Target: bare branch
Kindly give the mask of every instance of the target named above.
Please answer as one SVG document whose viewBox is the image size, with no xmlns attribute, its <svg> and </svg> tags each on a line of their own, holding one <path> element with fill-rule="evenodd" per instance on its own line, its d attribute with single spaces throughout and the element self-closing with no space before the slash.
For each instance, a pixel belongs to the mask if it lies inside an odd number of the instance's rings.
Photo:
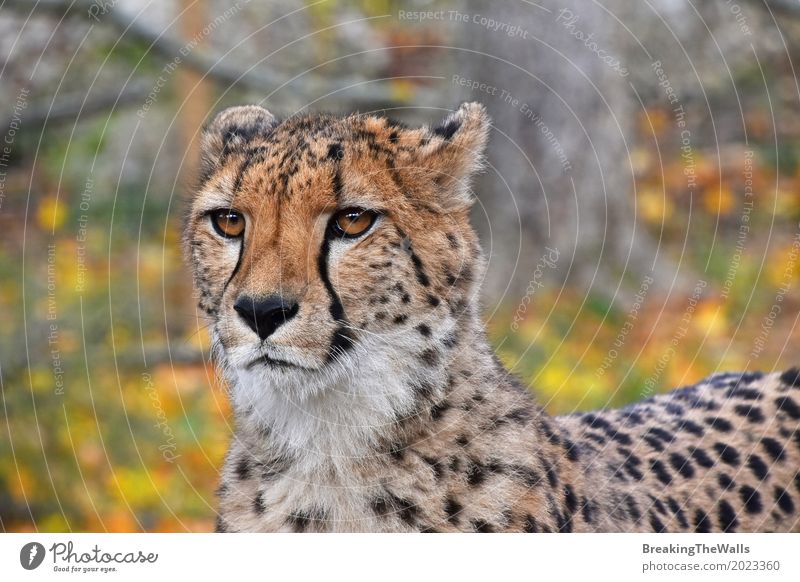
<svg viewBox="0 0 800 582">
<path fill-rule="evenodd" d="M 218 55 L 209 54 L 196 50 L 188 50 L 190 43 L 182 42 L 167 31 L 157 31 L 119 8 L 109 7 L 107 13 L 92 18 L 90 10 L 98 5 L 90 0 L 6 0 L 2 7 L 44 15 L 78 17 L 113 26 L 122 36 L 146 43 L 153 52 L 170 61 L 179 56 L 180 63 L 226 87 L 235 85 L 262 92 L 271 92 L 287 84 L 291 85 L 292 89 L 308 97 L 322 93 L 330 95 L 346 94 L 348 103 L 357 106 L 397 103 L 399 99 L 384 82 L 371 82 L 363 78 L 341 79 L 335 82 L 308 76 L 296 79 L 278 74 L 264 67 L 245 69 L 230 65 Z M 415 102 L 434 102 L 433 95 L 421 88 L 415 95 Z"/>
</svg>

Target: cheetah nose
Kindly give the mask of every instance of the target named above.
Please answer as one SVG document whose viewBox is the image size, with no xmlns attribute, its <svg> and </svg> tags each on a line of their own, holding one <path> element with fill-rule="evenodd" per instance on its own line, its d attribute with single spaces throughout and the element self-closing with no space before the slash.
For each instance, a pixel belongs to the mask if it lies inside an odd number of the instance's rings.
<svg viewBox="0 0 800 582">
<path fill-rule="evenodd" d="M 295 302 L 284 298 L 278 295 L 273 295 L 265 297 L 254 297 L 247 295 L 241 295 L 235 301 L 234 308 L 239 315 L 256 334 L 263 340 L 275 332 L 278 327 L 295 316 L 299 309 L 299 305 Z"/>
</svg>

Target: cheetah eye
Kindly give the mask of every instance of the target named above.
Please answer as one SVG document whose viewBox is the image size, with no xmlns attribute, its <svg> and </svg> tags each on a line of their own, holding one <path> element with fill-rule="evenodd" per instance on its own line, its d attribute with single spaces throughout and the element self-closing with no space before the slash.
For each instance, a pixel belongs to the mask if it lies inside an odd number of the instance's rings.
<svg viewBox="0 0 800 582">
<path fill-rule="evenodd" d="M 217 234 L 225 238 L 237 238 L 243 235 L 245 227 L 245 219 L 243 214 L 233 209 L 226 208 L 211 211 L 209 214 L 212 225 Z"/>
<path fill-rule="evenodd" d="M 378 215 L 375 211 L 367 210 L 359 208 L 347 208 L 337 211 L 334 215 L 331 223 L 333 232 L 337 236 L 345 238 L 356 238 L 366 233 L 374 223 Z"/>
</svg>

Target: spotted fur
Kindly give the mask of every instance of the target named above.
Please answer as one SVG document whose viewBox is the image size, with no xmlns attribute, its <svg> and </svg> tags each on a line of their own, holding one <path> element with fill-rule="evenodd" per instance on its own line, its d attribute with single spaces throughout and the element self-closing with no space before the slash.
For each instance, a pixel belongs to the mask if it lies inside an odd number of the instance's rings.
<svg viewBox="0 0 800 582">
<path fill-rule="evenodd" d="M 186 222 L 185 245 L 202 310 L 210 317 L 215 357 L 228 382 L 237 422 L 219 486 L 219 531 L 420 531 L 424 532 L 717 531 L 798 531 L 800 502 L 800 369 L 780 374 L 718 374 L 694 385 L 623 408 L 554 418 L 544 413 L 531 396 L 496 360 L 485 336 L 476 299 L 484 261 L 469 219 L 469 177 L 480 168 L 490 122 L 480 104 L 465 104 L 434 128 L 409 128 L 381 117 L 306 115 L 279 120 L 258 106 L 232 108 L 219 114 L 204 133 L 202 175 Z M 238 297 L 277 295 L 297 303 L 297 313 L 262 341 L 233 308 Z M 375 210 L 379 217 L 366 235 L 351 241 L 331 235 L 331 215 L 346 206 Z M 211 228 L 208 212 L 233 207 L 247 218 L 243 239 L 224 239 Z"/>
</svg>

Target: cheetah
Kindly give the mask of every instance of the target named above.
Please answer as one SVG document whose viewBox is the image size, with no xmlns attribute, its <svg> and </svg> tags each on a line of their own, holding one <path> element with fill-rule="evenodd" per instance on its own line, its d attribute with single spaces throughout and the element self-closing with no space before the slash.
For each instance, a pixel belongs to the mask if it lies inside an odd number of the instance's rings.
<svg viewBox="0 0 800 582">
<path fill-rule="evenodd" d="M 724 373 L 620 409 L 553 417 L 538 406 L 530 391 L 502 367 L 489 344 L 481 319 L 478 295 L 485 259 L 469 221 L 471 177 L 482 168 L 490 121 L 482 104 L 466 102 L 435 126 L 411 127 L 377 115 L 302 114 L 280 119 L 258 105 L 234 107 L 220 112 L 203 131 L 200 175 L 185 223 L 184 244 L 200 309 L 211 321 L 212 353 L 229 388 L 236 428 L 220 475 L 217 532 L 708 532 L 800 531 L 800 368 L 778 373 Z"/>
</svg>

